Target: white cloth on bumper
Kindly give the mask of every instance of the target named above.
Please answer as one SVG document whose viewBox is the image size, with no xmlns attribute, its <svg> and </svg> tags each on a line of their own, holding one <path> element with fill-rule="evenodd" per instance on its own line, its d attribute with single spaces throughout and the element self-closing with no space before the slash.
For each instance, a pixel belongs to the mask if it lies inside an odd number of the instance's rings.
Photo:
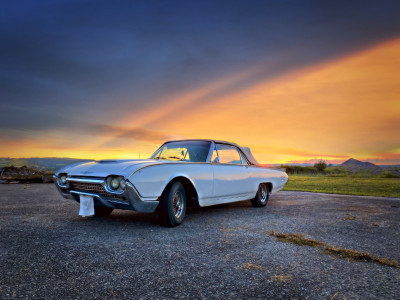
<svg viewBox="0 0 400 300">
<path fill-rule="evenodd" d="M 93 197 L 84 195 L 80 195 L 80 206 L 79 215 L 84 217 L 89 216 L 93 216 L 94 214 L 94 202 Z"/>
</svg>

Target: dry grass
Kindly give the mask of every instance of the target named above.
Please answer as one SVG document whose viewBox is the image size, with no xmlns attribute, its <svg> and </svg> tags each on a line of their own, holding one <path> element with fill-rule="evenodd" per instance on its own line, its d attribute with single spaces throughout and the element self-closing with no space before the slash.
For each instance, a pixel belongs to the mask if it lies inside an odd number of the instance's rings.
<svg viewBox="0 0 400 300">
<path fill-rule="evenodd" d="M 305 246 L 318 247 L 323 245 L 323 243 L 319 241 L 305 238 L 303 234 L 296 234 L 292 233 L 288 234 L 282 233 L 277 233 L 273 231 L 270 231 L 270 235 L 276 237 L 278 241 L 289 242 L 298 245 Z"/>
<path fill-rule="evenodd" d="M 306 246 L 316 247 L 321 249 L 322 253 L 349 260 L 353 260 L 364 261 L 372 262 L 391 267 L 400 268 L 398 261 L 384 257 L 380 257 L 372 255 L 368 252 L 364 252 L 332 246 L 317 240 L 305 238 L 304 234 L 286 233 L 277 233 L 271 230 L 269 235 L 275 237 L 279 241 L 292 243 L 297 245 Z"/>
<path fill-rule="evenodd" d="M 240 266 L 244 269 L 251 270 L 262 270 L 266 271 L 269 270 L 265 267 L 257 265 L 250 263 L 244 263 Z"/>
<path fill-rule="evenodd" d="M 374 262 L 379 264 L 397 268 L 400 268 L 399 264 L 397 260 L 391 259 L 384 257 L 380 257 L 369 254 L 371 253 L 366 252 L 362 252 L 350 249 L 340 248 L 335 247 L 331 246 L 326 246 L 328 247 L 323 248 L 323 253 L 324 253 L 338 257 L 351 260 L 357 260 Z"/>
<path fill-rule="evenodd" d="M 270 273 L 270 272 L 266 267 L 257 265 L 250 263 L 243 263 L 241 266 L 242 269 L 249 270 L 261 270 L 267 272 L 265 273 Z M 292 277 L 291 275 L 274 275 L 269 277 L 273 280 L 275 280 L 281 282 L 286 282 L 291 281 Z"/>
<path fill-rule="evenodd" d="M 290 281 L 292 278 L 292 276 L 290 275 L 275 275 L 270 277 L 272 278 L 270 279 L 276 280 L 282 282 L 286 281 Z"/>
<path fill-rule="evenodd" d="M 237 230 L 234 228 L 220 228 L 220 231 L 225 232 L 234 232 Z"/>
<path fill-rule="evenodd" d="M 356 217 L 352 215 L 347 215 L 341 220 L 356 220 Z"/>
<path fill-rule="evenodd" d="M 346 297 L 339 294 L 339 292 L 336 292 L 330 299 L 330 300 L 334 300 L 338 299 L 347 300 L 347 299 Z M 342 298 L 339 298 L 340 297 Z"/>
</svg>

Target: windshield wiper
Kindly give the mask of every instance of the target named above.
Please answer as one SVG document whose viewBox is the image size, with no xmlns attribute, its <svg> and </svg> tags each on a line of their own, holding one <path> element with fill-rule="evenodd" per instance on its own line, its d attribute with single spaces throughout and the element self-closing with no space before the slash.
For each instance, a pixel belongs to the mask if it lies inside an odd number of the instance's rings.
<svg viewBox="0 0 400 300">
<path fill-rule="evenodd" d="M 172 159 L 181 160 L 183 159 L 175 156 L 171 156 L 169 157 L 160 157 L 157 159 L 167 160 Z"/>
<path fill-rule="evenodd" d="M 175 156 L 170 156 L 172 157 L 167 157 L 170 158 L 180 160 L 181 160 L 183 159 Z"/>
</svg>

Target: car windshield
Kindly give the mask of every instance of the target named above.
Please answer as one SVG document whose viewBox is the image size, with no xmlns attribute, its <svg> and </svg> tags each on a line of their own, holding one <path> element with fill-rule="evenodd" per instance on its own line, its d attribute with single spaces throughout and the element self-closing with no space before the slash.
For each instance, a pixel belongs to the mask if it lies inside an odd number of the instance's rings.
<svg viewBox="0 0 400 300">
<path fill-rule="evenodd" d="M 170 142 L 165 144 L 156 151 L 150 158 L 153 159 L 168 160 L 177 161 L 200 162 L 206 162 L 210 147 L 211 142 L 207 141 L 180 141 L 178 142 Z"/>
</svg>

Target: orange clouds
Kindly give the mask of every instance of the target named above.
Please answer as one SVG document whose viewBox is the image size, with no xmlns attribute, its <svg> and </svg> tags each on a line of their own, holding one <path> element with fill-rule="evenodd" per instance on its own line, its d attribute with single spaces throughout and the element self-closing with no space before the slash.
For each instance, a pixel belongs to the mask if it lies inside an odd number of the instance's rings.
<svg viewBox="0 0 400 300">
<path fill-rule="evenodd" d="M 13 157 L 20 156 L 63 156 L 89 158 L 121 157 L 138 157 L 139 151 L 143 157 L 149 155 L 158 147 L 160 135 L 175 138 L 209 138 L 229 140 L 251 147 L 260 163 L 279 163 L 308 160 L 312 158 L 330 159 L 338 161 L 353 157 L 360 159 L 382 159 L 400 163 L 400 39 L 396 39 L 341 59 L 294 71 L 277 78 L 266 80 L 257 77 L 257 83 L 249 86 L 248 81 L 255 74 L 262 74 L 263 66 L 237 74 L 181 95 L 165 95 L 163 104 L 157 107 L 149 107 L 145 110 L 131 112 L 125 107 L 121 110 L 122 118 L 113 122 L 113 128 L 122 128 L 128 135 L 120 134 L 110 135 L 108 130 L 104 136 L 91 136 L 87 133 L 55 131 L 48 133 L 35 142 L 28 140 L 20 142 L 30 146 L 13 153 Z M 148 139 L 137 139 L 138 135 L 157 136 L 157 140 Z M 0 156 L 11 156 L 3 149 Z"/>
<path fill-rule="evenodd" d="M 345 58 L 296 71 L 276 79 L 252 86 L 241 91 L 216 97 L 211 101 L 191 107 L 176 108 L 170 118 L 165 118 L 160 122 L 155 122 L 151 125 L 161 127 L 165 130 L 187 137 L 207 137 L 231 140 L 252 147 L 259 160 L 266 163 L 299 160 L 312 156 L 325 158 L 334 157 L 350 157 L 367 158 L 378 152 L 393 153 L 400 144 L 399 126 L 400 112 L 400 38 Z"/>
</svg>

